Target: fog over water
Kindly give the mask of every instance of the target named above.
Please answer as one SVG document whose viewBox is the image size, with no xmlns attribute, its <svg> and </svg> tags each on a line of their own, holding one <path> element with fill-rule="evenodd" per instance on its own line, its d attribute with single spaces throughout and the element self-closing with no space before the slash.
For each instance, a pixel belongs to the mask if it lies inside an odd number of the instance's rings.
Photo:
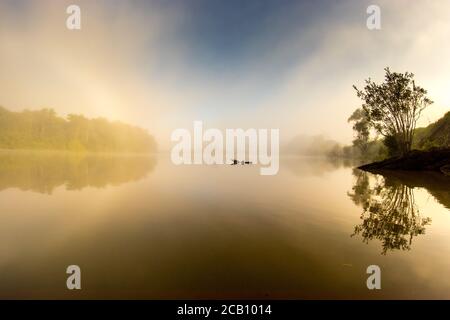
<svg viewBox="0 0 450 320">
<path fill-rule="evenodd" d="M 316 298 L 450 298 L 450 281 L 444 276 L 449 268 L 450 180 L 444 176 L 425 179 L 419 176 L 377 176 L 354 169 L 352 163 L 315 158 L 284 157 L 280 158 L 280 172 L 274 176 L 261 176 L 255 166 L 174 166 L 168 160 L 169 154 L 152 157 L 89 156 L 85 158 L 64 156 L 1 154 L 0 159 L 0 275 L 0 298 L 177 298 L 251 297 Z M 66 266 L 75 263 L 83 269 L 83 289 L 75 293 L 66 289 Z M 369 292 L 366 287 L 366 267 L 374 263 L 383 269 L 382 290 Z M 51 175 L 44 174 L 48 167 L 56 168 Z M 375 212 L 368 208 L 382 208 Z"/>
</svg>

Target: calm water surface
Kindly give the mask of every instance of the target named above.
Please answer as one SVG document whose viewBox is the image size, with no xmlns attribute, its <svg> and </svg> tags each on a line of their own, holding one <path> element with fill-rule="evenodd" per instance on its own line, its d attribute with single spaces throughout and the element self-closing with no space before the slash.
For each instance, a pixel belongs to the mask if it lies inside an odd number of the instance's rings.
<svg viewBox="0 0 450 320">
<path fill-rule="evenodd" d="M 257 166 L 173 166 L 167 154 L 153 157 L 135 156 L 78 156 L 54 153 L 40 153 L 1 152 L 0 157 L 0 298 L 375 298 L 450 298 L 450 179 L 438 174 L 395 173 L 383 176 L 365 173 L 348 164 L 317 159 L 281 157 L 279 175 L 261 177 Z M 77 291 L 66 290 L 66 267 L 72 264 L 80 265 L 82 272 L 82 289 Z M 373 264 L 379 265 L 382 271 L 382 289 L 369 291 L 366 286 L 366 267 Z"/>
</svg>

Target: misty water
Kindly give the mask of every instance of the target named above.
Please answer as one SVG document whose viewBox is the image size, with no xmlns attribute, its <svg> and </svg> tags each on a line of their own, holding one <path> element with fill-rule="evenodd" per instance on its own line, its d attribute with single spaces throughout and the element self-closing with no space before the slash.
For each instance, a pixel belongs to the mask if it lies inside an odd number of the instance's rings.
<svg viewBox="0 0 450 320">
<path fill-rule="evenodd" d="M 274 176 L 261 176 L 257 165 L 176 166 L 171 163 L 169 155 L 147 156 L 78 155 L 57 153 L 0 152 L 0 298 L 374 298 L 450 298 L 450 178 L 436 173 L 392 173 L 384 176 L 365 173 L 355 168 L 356 163 L 316 158 L 280 157 L 280 172 Z M 66 267 L 77 264 L 81 269 L 81 290 L 67 290 L 66 285 Z M 368 290 L 366 267 L 377 264 L 381 269 L 381 290 Z"/>
</svg>

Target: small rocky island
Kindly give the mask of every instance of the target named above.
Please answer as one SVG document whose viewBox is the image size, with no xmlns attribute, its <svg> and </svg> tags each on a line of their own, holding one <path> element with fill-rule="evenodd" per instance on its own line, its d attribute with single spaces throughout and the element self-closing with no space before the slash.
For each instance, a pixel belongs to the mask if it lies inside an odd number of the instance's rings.
<svg viewBox="0 0 450 320">
<path fill-rule="evenodd" d="M 450 176 L 450 149 L 431 149 L 427 151 L 413 150 L 403 157 L 394 157 L 381 161 L 375 162 L 357 167 L 360 169 L 367 171 L 375 172 L 376 171 L 388 170 L 421 171 L 436 171 Z"/>
</svg>

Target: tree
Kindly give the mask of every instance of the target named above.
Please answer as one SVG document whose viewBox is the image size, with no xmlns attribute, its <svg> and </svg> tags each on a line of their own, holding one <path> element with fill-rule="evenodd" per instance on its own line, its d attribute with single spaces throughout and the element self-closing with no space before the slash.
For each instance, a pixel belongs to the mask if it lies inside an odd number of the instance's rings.
<svg viewBox="0 0 450 320">
<path fill-rule="evenodd" d="M 354 141 L 353 139 L 353 144 L 361 153 L 363 156 L 367 152 L 369 144 L 370 128 L 370 123 L 367 115 L 364 109 L 358 107 L 348 119 L 348 122 L 353 122 L 353 129 L 356 134 Z"/>
<path fill-rule="evenodd" d="M 400 152 L 401 154 L 401 149 L 395 136 L 386 136 L 385 138 L 384 136 L 383 143 L 384 145 L 387 149 L 387 153 L 389 157 L 398 156 Z"/>
<path fill-rule="evenodd" d="M 425 108 L 433 103 L 426 95 L 427 91 L 415 84 L 414 78 L 414 74 L 407 72 L 403 73 L 391 72 L 389 68 L 385 68 L 385 79 L 383 83 L 377 84 L 370 79 L 366 80 L 364 89 L 360 90 L 354 85 L 357 95 L 363 101 L 362 108 L 366 114 L 370 125 L 380 134 L 385 137 L 392 137 L 396 140 L 400 153 L 403 155 L 407 154 L 411 149 L 415 127 L 418 119 Z"/>
</svg>

